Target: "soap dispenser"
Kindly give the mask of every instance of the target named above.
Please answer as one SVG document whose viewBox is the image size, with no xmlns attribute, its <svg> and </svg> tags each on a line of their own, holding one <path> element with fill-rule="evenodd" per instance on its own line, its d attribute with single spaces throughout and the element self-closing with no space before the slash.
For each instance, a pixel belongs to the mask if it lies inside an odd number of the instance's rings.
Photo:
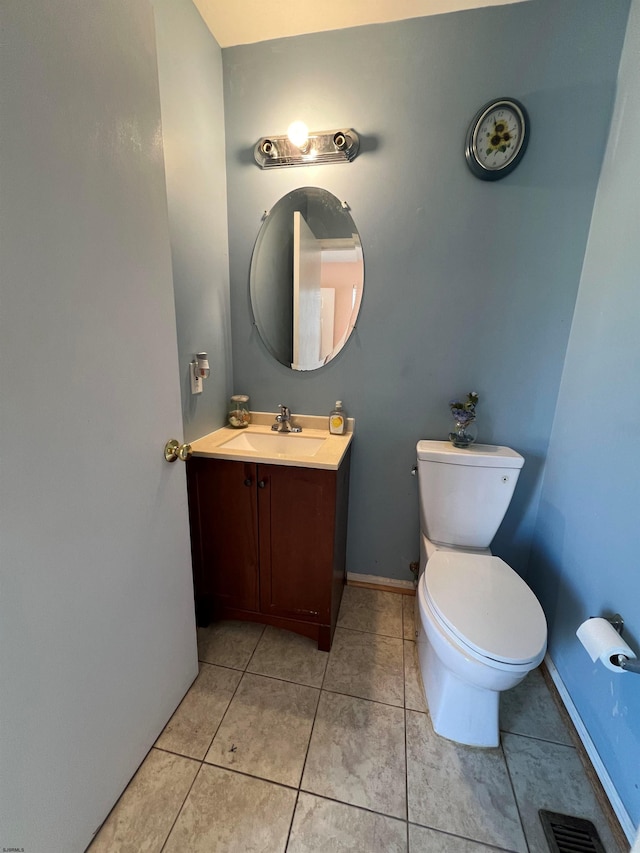
<svg viewBox="0 0 640 853">
<path fill-rule="evenodd" d="M 335 407 L 331 412 L 329 418 L 329 430 L 331 434 L 339 435 L 344 433 L 345 429 L 346 416 L 342 405 L 342 401 L 338 400 L 335 405 Z"/>
</svg>

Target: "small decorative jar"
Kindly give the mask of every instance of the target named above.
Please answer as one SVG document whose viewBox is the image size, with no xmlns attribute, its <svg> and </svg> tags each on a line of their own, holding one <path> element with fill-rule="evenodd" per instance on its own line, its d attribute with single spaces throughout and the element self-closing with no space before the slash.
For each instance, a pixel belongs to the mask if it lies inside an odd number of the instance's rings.
<svg viewBox="0 0 640 853">
<path fill-rule="evenodd" d="M 235 428 L 243 428 L 248 426 L 251 420 L 249 398 L 247 395 L 233 395 L 230 399 L 228 410 L 228 419 L 229 425 Z"/>
</svg>

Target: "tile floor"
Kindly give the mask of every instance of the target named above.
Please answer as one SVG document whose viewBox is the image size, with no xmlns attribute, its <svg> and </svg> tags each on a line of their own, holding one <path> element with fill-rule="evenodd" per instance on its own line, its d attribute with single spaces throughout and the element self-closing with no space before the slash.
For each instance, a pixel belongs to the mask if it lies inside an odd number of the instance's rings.
<svg viewBox="0 0 640 853">
<path fill-rule="evenodd" d="M 520 853 L 549 853 L 536 810 L 540 807 L 585 817 L 595 822 L 608 853 L 620 853 L 542 675 L 537 670 L 503 698 L 501 713 L 502 744 L 498 749 L 480 750 L 457 745 L 434 735 L 422 691 L 415 650 L 412 597 L 347 586 L 331 653 L 318 652 L 313 642 L 290 633 L 255 624 L 227 622 L 199 630 L 200 674 L 90 846 L 90 853 L 317 853 L 481 853 L 498 850 Z"/>
</svg>

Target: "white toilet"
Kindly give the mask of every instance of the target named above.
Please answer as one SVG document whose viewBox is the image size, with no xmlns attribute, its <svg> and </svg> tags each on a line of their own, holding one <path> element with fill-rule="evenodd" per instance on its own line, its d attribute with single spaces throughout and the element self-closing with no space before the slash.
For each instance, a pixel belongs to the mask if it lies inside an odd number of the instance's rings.
<svg viewBox="0 0 640 853">
<path fill-rule="evenodd" d="M 476 445 L 461 450 L 444 441 L 419 441 L 417 447 L 420 502 L 421 544 L 420 574 L 416 599 L 416 620 L 419 661 L 428 707 L 435 731 L 448 739 L 473 746 L 492 747 L 499 745 L 499 693 L 515 686 L 542 661 L 546 650 L 547 628 L 544 614 L 537 598 L 517 573 L 499 558 L 491 555 L 489 546 L 509 506 L 524 458 L 508 447 Z"/>
</svg>

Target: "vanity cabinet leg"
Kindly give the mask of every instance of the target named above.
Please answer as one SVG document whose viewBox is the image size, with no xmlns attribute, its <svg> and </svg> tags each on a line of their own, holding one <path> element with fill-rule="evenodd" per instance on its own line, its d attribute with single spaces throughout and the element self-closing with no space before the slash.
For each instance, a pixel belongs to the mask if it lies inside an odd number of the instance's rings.
<svg viewBox="0 0 640 853">
<path fill-rule="evenodd" d="M 323 626 L 325 625 L 319 627 L 318 632 L 318 650 L 323 651 L 329 652 L 331 647 L 332 632 L 330 626 Z"/>
</svg>

